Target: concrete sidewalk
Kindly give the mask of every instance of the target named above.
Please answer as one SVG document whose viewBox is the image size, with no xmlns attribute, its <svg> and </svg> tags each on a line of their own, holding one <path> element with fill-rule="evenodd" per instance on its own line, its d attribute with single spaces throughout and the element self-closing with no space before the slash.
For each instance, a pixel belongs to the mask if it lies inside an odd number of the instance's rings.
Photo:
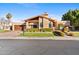
<svg viewBox="0 0 79 59">
<path fill-rule="evenodd" d="M 79 40 L 79 37 L 71 37 L 71 36 L 59 37 L 58 36 L 56 37 L 55 35 L 54 39 L 57 40 Z"/>
<path fill-rule="evenodd" d="M 0 37 L 0 39 L 21 39 L 24 40 L 22 39 L 31 40 L 50 40 L 54 38 L 52 37 Z"/>
<path fill-rule="evenodd" d="M 56 37 L 0 37 L 0 39 L 20 39 L 24 40 L 22 39 L 26 40 L 24 39 L 29 40 L 79 40 L 79 37 L 67 37 L 69 36 L 64 37 L 60 37 L 56 36 L 58 37 L 54 36 Z"/>
</svg>

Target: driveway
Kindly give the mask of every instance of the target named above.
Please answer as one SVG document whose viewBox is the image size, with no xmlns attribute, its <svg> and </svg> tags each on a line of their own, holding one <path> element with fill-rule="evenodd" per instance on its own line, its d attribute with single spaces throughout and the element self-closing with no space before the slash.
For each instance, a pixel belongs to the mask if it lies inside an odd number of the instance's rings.
<svg viewBox="0 0 79 59">
<path fill-rule="evenodd" d="M 0 37 L 16 37 L 22 32 L 20 31 L 12 31 L 8 32 L 0 33 Z"/>
</svg>

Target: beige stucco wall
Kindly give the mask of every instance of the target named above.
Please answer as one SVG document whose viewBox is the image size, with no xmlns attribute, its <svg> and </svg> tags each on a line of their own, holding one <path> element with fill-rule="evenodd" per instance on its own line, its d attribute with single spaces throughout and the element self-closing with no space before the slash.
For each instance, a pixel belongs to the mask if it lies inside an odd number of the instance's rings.
<svg viewBox="0 0 79 59">
<path fill-rule="evenodd" d="M 40 24 L 42 22 L 42 18 L 39 17 L 39 29 L 41 29 Z"/>
<path fill-rule="evenodd" d="M 31 25 L 33 25 L 34 23 L 31 22 L 30 24 L 28 21 L 26 22 L 26 29 L 31 29 L 32 27 Z M 39 23 L 39 20 L 38 19 L 34 19 L 34 22 L 35 20 L 38 20 Z M 33 21 L 33 20 L 32 20 Z"/>
<path fill-rule="evenodd" d="M 43 19 L 43 28 L 49 28 L 49 25 L 50 21 L 48 19 L 44 18 Z"/>
<path fill-rule="evenodd" d="M 49 21 L 48 19 L 44 18 L 43 19 L 43 28 L 49 28 L 49 23 L 51 22 L 51 26 L 53 26 L 53 22 Z M 38 20 L 39 24 L 38 22 L 38 28 L 41 29 L 42 27 L 40 27 L 40 23 L 42 22 L 42 17 L 39 17 Z M 26 22 L 26 28 L 28 29 L 33 28 L 29 25 L 34 23 L 30 23 Z M 35 20 L 37 20 L 36 18 Z"/>
<path fill-rule="evenodd" d="M 29 29 L 29 24 L 30 23 L 26 22 L 26 29 Z"/>
<path fill-rule="evenodd" d="M 43 28 L 49 28 L 49 23 L 51 22 L 51 26 L 53 26 L 53 22 L 49 21 L 48 19 L 44 18 L 43 19 Z M 40 16 L 39 21 L 39 30 L 41 28 L 40 25 L 41 21 L 42 23 L 42 18 Z"/>
<path fill-rule="evenodd" d="M 30 25 L 33 23 L 26 22 L 26 29 L 30 29 L 32 27 Z"/>
</svg>

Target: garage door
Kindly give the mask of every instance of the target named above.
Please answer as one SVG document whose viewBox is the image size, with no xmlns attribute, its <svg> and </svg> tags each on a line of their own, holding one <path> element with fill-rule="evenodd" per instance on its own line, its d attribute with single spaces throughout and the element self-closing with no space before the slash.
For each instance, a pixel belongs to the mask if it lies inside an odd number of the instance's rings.
<svg viewBox="0 0 79 59">
<path fill-rule="evenodd" d="M 14 30 L 17 31 L 21 31 L 23 26 L 21 25 L 14 25 Z"/>
</svg>

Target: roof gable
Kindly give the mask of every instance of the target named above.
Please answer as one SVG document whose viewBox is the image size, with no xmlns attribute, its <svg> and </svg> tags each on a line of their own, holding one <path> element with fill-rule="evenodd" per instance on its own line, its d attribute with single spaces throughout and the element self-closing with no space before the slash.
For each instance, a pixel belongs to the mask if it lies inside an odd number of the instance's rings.
<svg viewBox="0 0 79 59">
<path fill-rule="evenodd" d="M 28 21 L 31 20 L 35 18 L 39 18 L 40 17 L 48 19 L 50 21 L 55 21 L 57 20 L 46 17 L 39 15 L 40 16 L 36 16 L 31 18 L 29 18 L 24 21 Z"/>
</svg>

